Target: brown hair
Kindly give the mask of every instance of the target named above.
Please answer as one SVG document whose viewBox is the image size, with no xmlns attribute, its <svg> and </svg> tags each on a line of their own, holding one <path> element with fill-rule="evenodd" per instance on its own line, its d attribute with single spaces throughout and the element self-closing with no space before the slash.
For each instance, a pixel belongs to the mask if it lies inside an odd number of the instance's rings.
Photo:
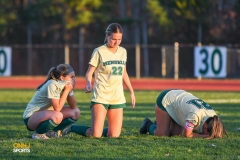
<svg viewBox="0 0 240 160">
<path fill-rule="evenodd" d="M 56 67 L 52 67 L 49 71 L 47 75 L 47 77 L 45 81 L 40 85 L 37 88 L 37 90 L 41 88 L 48 80 L 53 79 L 55 80 L 60 78 L 61 76 L 65 76 L 64 77 L 70 73 L 70 72 L 74 71 L 72 67 L 68 64 L 60 64 Z"/>
<path fill-rule="evenodd" d="M 206 120 L 208 121 L 206 121 L 208 125 L 208 131 L 210 134 L 210 136 L 205 139 L 221 138 L 223 137 L 223 135 L 229 136 L 228 135 L 228 134 L 222 122 L 218 116 L 214 115 L 214 116 Z"/>
<path fill-rule="evenodd" d="M 107 28 L 105 32 L 107 36 L 108 34 L 108 36 L 111 35 L 113 33 L 123 33 L 123 30 L 120 24 L 116 23 L 111 23 Z M 104 44 L 105 43 L 107 43 L 107 40 L 105 36 Z"/>
</svg>

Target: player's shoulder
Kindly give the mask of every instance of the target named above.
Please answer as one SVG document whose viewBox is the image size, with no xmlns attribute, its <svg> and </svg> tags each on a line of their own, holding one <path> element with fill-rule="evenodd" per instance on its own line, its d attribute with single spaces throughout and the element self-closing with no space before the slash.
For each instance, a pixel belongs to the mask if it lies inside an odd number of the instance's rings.
<svg viewBox="0 0 240 160">
<path fill-rule="evenodd" d="M 106 50 L 106 46 L 104 45 L 102 45 L 94 49 L 94 51 L 99 51 Z"/>
<path fill-rule="evenodd" d="M 92 55 L 96 55 L 96 53 L 101 54 L 103 51 L 103 54 L 106 50 L 106 47 L 103 45 L 100 46 L 94 49 Z"/>
<path fill-rule="evenodd" d="M 43 85 L 46 87 L 53 85 L 57 82 L 56 81 L 52 79 L 50 79 Z"/>
<path fill-rule="evenodd" d="M 58 80 L 51 79 L 49 80 L 48 80 L 47 84 L 50 85 L 54 85 L 58 84 Z"/>
<path fill-rule="evenodd" d="M 54 80 L 52 79 L 47 82 L 48 84 L 48 86 L 52 87 L 63 88 L 66 84 L 66 82 L 64 81 L 58 80 Z"/>
<path fill-rule="evenodd" d="M 127 52 L 126 51 L 126 49 L 124 47 L 120 46 L 119 47 L 118 49 L 121 51 Z"/>
</svg>

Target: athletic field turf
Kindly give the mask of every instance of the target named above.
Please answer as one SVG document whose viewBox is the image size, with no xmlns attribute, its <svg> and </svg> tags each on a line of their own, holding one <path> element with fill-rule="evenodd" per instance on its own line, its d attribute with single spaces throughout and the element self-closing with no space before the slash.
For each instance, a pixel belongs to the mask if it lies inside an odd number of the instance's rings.
<svg viewBox="0 0 240 160">
<path fill-rule="evenodd" d="M 181 159 L 209 159 L 240 160 L 240 92 L 191 92 L 211 105 L 223 121 L 229 134 L 228 138 L 210 140 L 200 139 L 189 139 L 181 137 L 163 137 L 161 138 L 149 135 L 139 135 L 139 129 L 144 118 L 147 117 L 154 121 L 155 119 L 154 110 L 155 100 L 160 91 L 135 91 L 135 94 L 137 102 L 134 110 L 130 108 L 129 92 L 125 91 L 128 106 L 124 111 L 124 121 L 121 135 L 118 139 L 110 138 L 97 138 L 85 137 L 71 133 L 69 136 L 58 139 L 42 140 L 32 140 L 31 137 L 32 132 L 27 131 L 23 122 L 22 117 L 23 112 L 28 102 L 34 94 L 35 90 L 0 90 L 0 159 L 59 159 L 137 159 Z M 81 111 L 81 117 L 75 124 L 90 125 L 91 121 L 89 103 L 91 94 L 86 94 L 81 90 L 74 91 L 78 101 L 78 106 Z M 29 149 L 21 153 L 18 152 L 14 153 L 14 149 L 20 151 L 21 147 Z"/>
</svg>

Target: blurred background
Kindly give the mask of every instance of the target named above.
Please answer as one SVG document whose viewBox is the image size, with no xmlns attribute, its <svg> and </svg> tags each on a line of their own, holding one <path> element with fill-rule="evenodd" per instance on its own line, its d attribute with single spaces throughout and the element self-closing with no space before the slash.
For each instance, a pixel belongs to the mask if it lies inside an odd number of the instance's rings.
<svg viewBox="0 0 240 160">
<path fill-rule="evenodd" d="M 110 23 L 116 22 L 122 25 L 124 31 L 121 45 L 127 49 L 128 55 L 127 69 L 129 76 L 138 78 L 145 77 L 168 78 L 197 78 L 201 77 L 212 78 L 240 78 L 240 0 L 0 0 L 0 76 L 28 76 L 47 75 L 48 69 L 61 63 L 69 63 L 75 70 L 76 76 L 84 76 L 87 70 L 89 62 L 93 49 L 103 44 L 105 36 L 105 30 Z"/>
</svg>

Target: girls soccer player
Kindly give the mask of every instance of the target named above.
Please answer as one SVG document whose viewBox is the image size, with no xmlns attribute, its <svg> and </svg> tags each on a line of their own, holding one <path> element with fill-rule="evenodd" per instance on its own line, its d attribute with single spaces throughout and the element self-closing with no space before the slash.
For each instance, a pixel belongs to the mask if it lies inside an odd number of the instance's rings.
<svg viewBox="0 0 240 160">
<path fill-rule="evenodd" d="M 119 46 L 122 40 L 122 36 L 123 32 L 122 27 L 116 23 L 112 23 L 107 27 L 106 32 L 105 44 L 97 48 L 93 51 L 88 70 L 86 74 L 86 83 L 85 92 L 88 93 L 92 92 L 91 105 L 92 127 L 84 126 L 79 126 L 73 125 L 64 131 L 64 135 L 71 131 L 81 135 L 97 137 L 101 137 L 102 135 L 112 137 L 119 137 L 121 132 L 123 117 L 123 108 L 126 107 L 125 101 L 124 91 L 122 82 L 124 82 L 130 92 L 132 107 L 133 109 L 135 105 L 135 96 L 126 69 L 127 53 L 125 48 Z M 108 119 L 108 127 L 103 130 L 106 114 Z M 95 78 L 93 89 L 91 84 L 93 73 Z"/>
<path fill-rule="evenodd" d="M 196 97 L 190 93 L 183 90 L 164 90 L 158 97 L 156 101 L 155 111 L 156 119 L 156 124 L 152 123 L 150 119 L 146 118 L 143 123 L 140 129 L 140 134 L 145 134 L 148 132 L 152 135 L 160 136 L 164 136 L 183 135 L 186 137 L 203 137 L 208 139 L 217 138 L 222 138 L 224 134 L 228 135 L 226 131 L 222 122 L 210 105 L 206 103 L 202 100 Z"/>
<path fill-rule="evenodd" d="M 80 111 L 77 107 L 77 102 L 74 96 L 73 90 L 76 84 L 75 74 L 73 69 L 70 65 L 66 64 L 61 64 L 56 67 L 52 67 L 49 71 L 46 80 L 37 88 L 36 92 L 31 100 L 28 104 L 24 112 L 23 116 L 24 122 L 26 126 L 29 131 L 35 131 L 31 138 L 36 139 L 49 139 L 49 137 L 58 137 L 57 132 L 63 130 L 63 129 L 77 121 L 80 115 Z M 69 106 L 63 106 L 67 100 Z"/>
</svg>

